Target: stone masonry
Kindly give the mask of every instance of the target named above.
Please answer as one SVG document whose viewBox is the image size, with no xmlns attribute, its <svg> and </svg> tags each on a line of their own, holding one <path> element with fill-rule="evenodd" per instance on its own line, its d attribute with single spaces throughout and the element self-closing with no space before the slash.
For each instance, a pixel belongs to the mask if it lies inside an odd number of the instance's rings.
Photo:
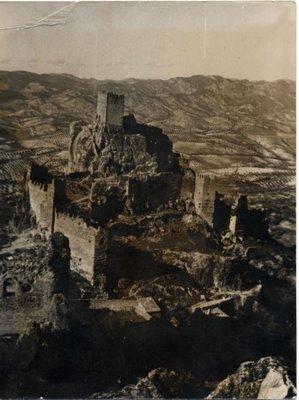
<svg viewBox="0 0 299 400">
<path fill-rule="evenodd" d="M 102 124 L 110 126 L 123 127 L 124 103 L 124 95 L 118 95 L 113 93 L 99 92 L 97 102 L 97 116 Z"/>
<path fill-rule="evenodd" d="M 98 282 L 103 283 L 103 276 L 106 265 L 107 249 L 107 234 L 104 229 L 88 226 L 86 222 L 82 218 L 70 216 L 69 213 L 57 212 L 57 204 L 64 201 L 61 198 L 61 180 L 55 179 L 49 175 L 45 183 L 44 168 L 37 165 L 33 164 L 29 173 L 28 187 L 30 206 L 36 217 L 36 221 L 47 237 L 56 232 L 60 232 L 68 238 L 71 252 L 71 268 L 77 270 L 81 271 L 88 281 L 94 284 Z"/>
<path fill-rule="evenodd" d="M 90 226 L 81 218 L 71 216 L 65 213 L 56 212 L 55 215 L 54 232 L 61 232 L 69 239 L 72 264 L 72 268 L 81 273 L 86 279 L 94 284 L 100 279 L 99 275 L 102 275 L 106 273 L 107 253 L 107 232 L 103 229 Z"/>
</svg>

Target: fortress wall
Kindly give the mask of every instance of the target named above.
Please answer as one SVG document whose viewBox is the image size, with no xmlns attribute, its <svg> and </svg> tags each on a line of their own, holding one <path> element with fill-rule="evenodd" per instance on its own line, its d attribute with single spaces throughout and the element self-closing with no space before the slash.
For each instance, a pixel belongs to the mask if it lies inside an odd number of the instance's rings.
<svg viewBox="0 0 299 400">
<path fill-rule="evenodd" d="M 195 187 L 194 196 L 194 202 L 196 211 L 209 225 L 213 226 L 213 222 L 215 199 L 216 187 L 214 178 L 210 176 L 201 174 L 196 171 Z"/>
<path fill-rule="evenodd" d="M 39 278 L 34 282 L 30 291 L 26 292 L 22 291 L 21 285 L 15 277 L 8 275 L 9 276 L 4 275 L 0 277 L 0 335 L 11 334 L 18 334 L 22 332 L 27 328 L 29 323 L 33 321 L 42 321 L 47 315 L 51 301 L 53 288 L 53 275 L 47 274 L 44 276 Z M 15 290 L 15 294 L 11 296 L 5 297 L 4 292 L 4 283 L 7 279 L 8 278 L 13 282 L 13 286 Z"/>
<path fill-rule="evenodd" d="M 62 294 L 68 297 L 69 275 L 69 250 L 67 240 L 59 235 L 53 235 L 50 242 L 43 250 L 47 250 L 47 255 L 41 259 L 39 255 L 32 257 L 24 257 L 20 254 L 16 257 L 11 265 L 2 262 L 1 268 L 6 272 L 0 273 L 0 335 L 7 334 L 18 334 L 25 330 L 30 322 L 55 319 L 55 294 Z M 26 276 L 20 269 L 20 264 L 27 271 Z"/>
<path fill-rule="evenodd" d="M 42 321 L 45 317 L 44 309 L 37 304 L 33 304 L 29 300 L 27 305 L 23 304 L 21 307 L 16 298 L 9 298 L 7 299 L 0 299 L 0 335 L 18 334 L 25 331 L 31 321 Z"/>
<path fill-rule="evenodd" d="M 54 205 L 54 201 L 55 187 L 54 180 L 50 183 L 45 184 L 29 180 L 28 184 L 29 194 L 29 199 L 31 208 L 35 214 L 37 223 L 44 228 L 51 234 L 53 229 Z"/>
<path fill-rule="evenodd" d="M 216 191 L 214 207 L 213 223 L 213 227 L 215 231 L 215 232 L 220 233 L 229 229 L 231 221 L 232 216 L 231 215 L 232 209 L 232 205 L 230 201 L 225 197 L 226 196 L 217 192 Z"/>
<path fill-rule="evenodd" d="M 184 168 L 183 172 L 181 190 L 181 197 L 185 199 L 192 199 L 193 201 L 195 189 L 195 182 L 196 176 L 195 171 L 189 168 Z"/>
<path fill-rule="evenodd" d="M 127 182 L 126 190 L 127 198 L 126 207 L 133 212 L 143 212 L 147 210 L 155 210 L 161 207 L 168 207 L 170 201 L 174 201 L 180 196 L 181 182 L 181 176 L 178 174 L 165 172 L 167 173 L 160 173 L 144 178 L 141 176 L 130 177 Z"/>
<path fill-rule="evenodd" d="M 181 175 L 176 173 L 168 172 L 163 172 L 158 174 L 158 179 L 157 190 L 156 187 L 153 191 L 153 196 L 156 196 L 156 192 L 161 193 L 161 197 L 162 203 L 163 205 L 163 202 L 174 201 L 180 196 L 181 186 Z M 155 180 L 154 176 L 152 180 Z"/>
<path fill-rule="evenodd" d="M 240 195 L 234 198 L 229 198 L 225 195 L 218 193 L 216 190 L 219 186 L 217 178 L 207 175 L 196 173 L 194 197 L 194 201 L 196 212 L 218 233 L 229 229 L 233 235 L 251 237 L 268 238 L 268 224 L 267 215 L 264 210 L 248 208 L 247 197 L 244 195 Z"/>
<path fill-rule="evenodd" d="M 90 304 L 90 308 L 93 309 L 108 309 L 114 311 L 134 311 L 138 304 L 138 301 L 134 299 L 132 300 L 117 299 L 113 300 L 107 300 L 91 299 Z"/>
<path fill-rule="evenodd" d="M 94 257 L 94 274 L 93 281 L 94 285 L 101 289 L 103 296 L 106 292 L 107 274 L 108 273 L 107 269 L 108 259 L 108 234 L 106 230 L 98 230 L 95 240 Z"/>
<path fill-rule="evenodd" d="M 80 270 L 89 281 L 93 283 L 97 273 L 100 273 L 101 268 L 105 263 L 107 255 L 106 248 L 107 243 L 106 238 L 106 233 L 91 226 L 88 226 L 84 220 L 78 217 L 73 217 L 64 213 L 57 213 L 56 211 L 54 228 L 54 232 L 60 232 L 68 238 L 71 254 L 71 269 Z"/>
<path fill-rule="evenodd" d="M 266 211 L 261 209 L 249 209 L 248 207 L 247 196 L 241 195 L 236 199 L 232 210 L 229 227 L 230 231 L 235 235 L 240 236 L 250 236 L 264 239 L 268 237 L 268 230 L 269 228 Z"/>
</svg>

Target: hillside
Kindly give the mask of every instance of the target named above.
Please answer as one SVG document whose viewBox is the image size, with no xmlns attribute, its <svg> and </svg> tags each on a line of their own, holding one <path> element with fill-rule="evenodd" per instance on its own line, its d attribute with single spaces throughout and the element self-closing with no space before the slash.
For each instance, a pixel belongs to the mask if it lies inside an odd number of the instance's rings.
<svg viewBox="0 0 299 400">
<path fill-rule="evenodd" d="M 1 72 L 0 73 L 0 191 L 1 195 L 0 208 L 5 215 L 9 215 L 7 197 L 22 188 L 22 180 L 27 167 L 32 160 L 59 170 L 66 168 L 68 157 L 68 134 L 70 122 L 81 119 L 87 123 L 93 119 L 98 89 L 125 93 L 125 113 L 134 113 L 138 121 L 162 127 L 174 144 L 174 149 L 191 161 L 195 169 L 216 173 L 221 177 L 222 191 L 238 190 L 249 195 L 252 204 L 265 207 L 270 210 L 270 217 L 274 236 L 286 243 L 294 243 L 295 223 L 295 83 L 291 81 L 259 82 L 226 79 L 218 76 L 194 76 L 187 78 L 175 78 L 167 80 L 145 80 L 129 79 L 122 81 L 98 81 L 94 79 L 82 79 L 69 75 L 46 74 L 42 75 L 26 72 Z"/>
<path fill-rule="evenodd" d="M 210 167 L 247 166 L 293 166 L 295 158 L 295 83 L 291 81 L 253 82 L 246 80 L 233 80 L 215 76 L 194 76 L 187 78 L 175 78 L 167 80 L 142 80 L 130 79 L 122 81 L 97 81 L 93 79 L 82 79 L 69 75 L 40 75 L 27 72 L 9 72 L 1 71 L 0 76 L 0 136 L 7 139 L 16 138 L 18 143 L 27 148 L 41 147 L 50 141 L 54 147 L 65 148 L 69 123 L 77 119 L 91 120 L 95 109 L 97 89 L 110 90 L 126 94 L 126 112 L 133 112 L 139 121 L 162 127 L 175 144 L 175 148 L 194 157 L 200 156 L 202 161 Z M 191 145 L 187 142 L 197 142 Z"/>
</svg>

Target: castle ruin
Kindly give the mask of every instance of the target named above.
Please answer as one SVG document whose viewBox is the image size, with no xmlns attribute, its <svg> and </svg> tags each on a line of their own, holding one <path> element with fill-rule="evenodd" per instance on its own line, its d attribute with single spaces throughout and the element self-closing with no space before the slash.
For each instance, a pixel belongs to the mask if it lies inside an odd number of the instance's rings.
<svg viewBox="0 0 299 400">
<path fill-rule="evenodd" d="M 53 233 L 54 213 L 55 182 L 55 181 L 49 173 L 45 167 L 42 167 L 35 164 L 32 164 L 31 168 L 28 175 L 28 185 L 29 199 L 31 208 L 35 215 L 37 223 L 48 232 Z"/>
<path fill-rule="evenodd" d="M 105 224 L 121 213 L 144 213 L 167 207 L 180 196 L 181 172 L 177 157 L 172 151 L 172 145 L 167 136 L 163 134 L 161 129 L 137 123 L 133 115 L 124 116 L 124 96 L 111 93 L 99 93 L 96 115 L 92 125 L 84 126 L 79 121 L 72 123 L 70 129 L 69 162 L 67 173 L 61 176 L 53 175 L 44 167 L 33 163 L 28 174 L 28 188 L 30 205 L 39 226 L 47 237 L 56 232 L 60 232 L 68 238 L 71 254 L 71 268 L 79 272 L 90 282 L 105 291 L 107 272 L 108 234 Z M 87 181 L 85 195 L 76 197 L 77 185 L 82 185 L 83 180 Z"/>
<path fill-rule="evenodd" d="M 226 231 L 230 231 L 232 235 L 242 237 L 250 236 L 264 238 L 268 238 L 268 232 L 267 211 L 258 209 L 250 209 L 248 205 L 247 195 L 236 193 L 232 195 L 231 193 L 221 193 L 224 185 L 220 185 L 220 178 L 212 174 L 194 169 L 189 164 L 186 160 L 183 166 L 183 171 L 181 191 L 181 197 L 187 201 L 192 200 L 196 213 L 218 233 L 222 233 Z"/>
<path fill-rule="evenodd" d="M 63 303 L 67 300 L 69 292 L 70 270 L 70 251 L 68 239 L 60 233 L 55 233 L 47 242 L 39 244 L 34 255 L 29 250 L 15 255 L 9 259 L 1 258 L 0 261 L 0 334 L 14 334 L 24 330 L 30 321 L 42 321 L 45 317 L 49 318 L 54 317 L 53 323 L 57 323 L 57 317 L 54 310 L 60 307 L 63 307 Z M 26 274 L 23 273 L 25 268 Z"/>
<path fill-rule="evenodd" d="M 103 296 L 106 296 L 107 276 L 114 271 L 108 271 L 109 239 L 109 223 L 122 215 L 144 214 L 170 208 L 176 203 L 184 203 L 188 213 L 188 204 L 192 203 L 196 213 L 218 233 L 230 230 L 233 235 L 267 235 L 266 215 L 264 211 L 249 209 L 246 196 L 237 196 L 233 199 L 227 199 L 225 195 L 220 193 L 217 179 L 211 175 L 179 164 L 178 155 L 172 151 L 172 144 L 167 136 L 158 128 L 138 123 L 133 115 L 124 116 L 124 96 L 111 93 L 99 93 L 96 114 L 93 123 L 87 126 L 78 121 L 71 123 L 69 141 L 69 160 L 68 169 L 64 175 L 54 176 L 44 167 L 33 164 L 28 174 L 28 185 L 30 205 L 39 226 L 47 236 L 59 231 L 68 238 L 71 255 L 71 268 L 83 275 L 86 279 L 101 290 Z"/>
<path fill-rule="evenodd" d="M 60 177 L 54 177 L 49 173 L 45 167 L 33 163 L 28 175 L 28 188 L 30 205 L 36 219 L 38 225 L 47 238 L 57 232 L 64 234 L 68 239 L 71 252 L 72 267 L 80 271 L 89 281 L 94 283 L 98 281 L 104 267 L 107 251 L 107 234 L 104 229 L 90 225 L 82 218 L 78 216 L 72 216 L 66 211 L 60 211 L 63 206 L 64 202 L 67 202 L 65 191 L 66 181 Z"/>
</svg>

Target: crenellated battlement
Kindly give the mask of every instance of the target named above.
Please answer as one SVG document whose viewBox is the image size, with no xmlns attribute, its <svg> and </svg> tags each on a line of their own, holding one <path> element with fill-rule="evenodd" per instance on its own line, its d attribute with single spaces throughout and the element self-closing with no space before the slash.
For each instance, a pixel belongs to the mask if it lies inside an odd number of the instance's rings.
<svg viewBox="0 0 299 400">
<path fill-rule="evenodd" d="M 43 183 L 38 181 L 30 180 L 29 179 L 29 184 L 45 192 L 48 192 L 52 190 L 54 191 L 54 182 L 50 183 Z"/>
<path fill-rule="evenodd" d="M 218 182 L 216 181 L 220 178 L 213 174 L 200 173 L 196 173 L 196 177 L 197 175 L 198 179 L 200 179 L 213 182 Z"/>
<path fill-rule="evenodd" d="M 56 232 L 60 232 L 68 238 L 71 252 L 71 268 L 82 272 L 88 280 L 94 283 L 103 281 L 103 270 L 105 269 L 107 256 L 107 232 L 101 228 L 96 227 L 81 217 L 65 210 L 61 211 L 60 207 L 63 207 L 65 199 L 65 179 L 55 178 L 51 175 L 45 167 L 40 167 L 35 163 L 28 172 L 28 182 L 29 199 L 31 208 L 35 214 L 37 223 L 44 231 L 48 236 Z"/>
<path fill-rule="evenodd" d="M 28 178 L 30 181 L 39 183 L 43 184 L 47 184 L 52 183 L 53 179 L 53 175 L 49 172 L 47 167 L 38 164 L 34 162 L 33 162 L 30 167 L 29 171 L 28 172 Z"/>
<path fill-rule="evenodd" d="M 81 217 L 75 216 L 67 212 L 59 212 L 55 211 L 54 224 L 54 232 L 60 232 L 68 238 L 71 252 L 71 264 L 72 268 L 80 272 L 91 282 L 95 283 L 105 267 L 107 248 L 107 232 L 101 228 L 96 228 L 90 225 L 83 219 Z"/>
<path fill-rule="evenodd" d="M 83 218 L 73 214 L 71 212 L 65 211 L 59 211 L 55 210 L 55 220 L 65 221 L 65 223 L 69 223 L 73 225 L 74 228 L 87 230 L 92 233 L 96 234 L 100 233 L 101 229 L 97 228 L 90 224 L 85 220 Z"/>
<path fill-rule="evenodd" d="M 41 167 L 33 163 L 28 173 L 28 185 L 29 199 L 31 208 L 35 214 L 37 223 L 42 227 L 50 234 L 52 233 L 53 229 L 54 208 L 55 186 L 55 181 L 51 175 L 50 175 L 45 167 Z"/>
</svg>

